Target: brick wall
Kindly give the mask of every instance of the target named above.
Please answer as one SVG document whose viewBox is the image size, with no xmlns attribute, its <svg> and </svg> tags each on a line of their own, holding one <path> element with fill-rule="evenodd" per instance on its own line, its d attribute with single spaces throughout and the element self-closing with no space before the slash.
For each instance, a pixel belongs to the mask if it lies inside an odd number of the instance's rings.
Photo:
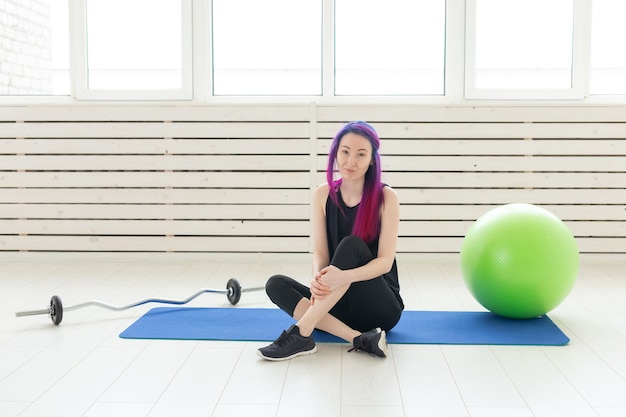
<svg viewBox="0 0 626 417">
<path fill-rule="evenodd" d="M 0 0 L 0 95 L 50 94 L 52 90 L 51 28 L 50 0 Z"/>
</svg>

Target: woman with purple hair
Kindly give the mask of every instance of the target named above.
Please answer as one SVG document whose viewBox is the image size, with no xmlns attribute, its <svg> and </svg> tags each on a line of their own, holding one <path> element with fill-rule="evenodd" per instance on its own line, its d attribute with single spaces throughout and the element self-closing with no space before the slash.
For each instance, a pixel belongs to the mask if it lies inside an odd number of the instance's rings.
<svg viewBox="0 0 626 417">
<path fill-rule="evenodd" d="M 277 361 L 315 353 L 314 329 L 319 329 L 344 339 L 353 345 L 351 351 L 361 350 L 376 356 L 385 357 L 387 353 L 386 332 L 393 328 L 399 320 L 404 307 L 400 294 L 396 261 L 395 257 L 399 224 L 399 202 L 395 191 L 381 181 L 380 140 L 374 128 L 366 122 L 358 121 L 347 124 L 337 133 L 330 147 L 327 170 L 327 181 L 316 189 L 313 196 L 312 218 L 313 232 L 313 277 L 310 288 L 285 275 L 274 275 L 266 283 L 266 292 L 272 301 L 297 321 L 271 344 L 258 350 L 259 356 L 268 360 Z M 335 172 L 339 172 L 339 178 L 335 179 Z"/>
</svg>

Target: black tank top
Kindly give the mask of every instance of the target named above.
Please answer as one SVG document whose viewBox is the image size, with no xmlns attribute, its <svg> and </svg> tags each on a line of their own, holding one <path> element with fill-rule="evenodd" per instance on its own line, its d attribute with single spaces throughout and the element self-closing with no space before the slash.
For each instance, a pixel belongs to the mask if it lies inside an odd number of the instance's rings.
<svg viewBox="0 0 626 417">
<path fill-rule="evenodd" d="M 348 207 L 344 202 L 340 190 L 337 190 L 337 197 L 339 206 L 334 203 L 330 197 L 327 198 L 326 205 L 326 225 L 329 253 L 331 260 L 337 247 L 343 238 L 352 234 L 353 225 L 354 225 L 359 204 L 353 207 Z M 394 257 L 394 262 L 390 271 L 383 275 L 387 283 L 394 293 L 402 306 L 403 304 L 400 294 L 399 281 L 396 260 Z M 379 239 L 378 238 L 367 244 L 370 250 L 375 257 L 377 256 Z"/>
</svg>

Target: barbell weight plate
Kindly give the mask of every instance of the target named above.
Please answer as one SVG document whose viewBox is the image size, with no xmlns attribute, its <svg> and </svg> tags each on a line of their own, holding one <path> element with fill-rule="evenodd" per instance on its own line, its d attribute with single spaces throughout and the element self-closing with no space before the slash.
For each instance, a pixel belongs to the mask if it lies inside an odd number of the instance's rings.
<svg viewBox="0 0 626 417">
<path fill-rule="evenodd" d="M 59 325 L 63 318 L 63 307 L 62 302 L 59 296 L 55 295 L 51 298 L 50 307 L 50 316 L 52 321 L 55 325 Z"/>
<path fill-rule="evenodd" d="M 227 293 L 227 299 L 232 305 L 236 305 L 239 301 L 241 297 L 241 293 L 242 291 L 241 286 L 235 278 L 232 278 L 228 280 L 226 288 L 228 292 Z"/>
</svg>

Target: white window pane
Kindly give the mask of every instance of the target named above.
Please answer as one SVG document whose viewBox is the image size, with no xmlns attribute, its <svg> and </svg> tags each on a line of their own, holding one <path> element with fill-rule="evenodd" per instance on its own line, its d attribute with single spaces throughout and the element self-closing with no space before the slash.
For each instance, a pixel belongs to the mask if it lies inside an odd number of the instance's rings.
<svg viewBox="0 0 626 417">
<path fill-rule="evenodd" d="M 340 95 L 439 95 L 444 94 L 445 38 L 445 20 L 446 0 L 390 0 L 386 1 L 372 0 L 335 0 L 335 94 Z"/>
<path fill-rule="evenodd" d="M 322 22 L 322 7 L 321 0 L 214 0 L 212 13 L 213 41 L 213 94 L 218 95 L 320 95 L 322 88 L 321 66 Z"/>
<path fill-rule="evenodd" d="M 151 90 L 180 89 L 182 85 L 182 37 L 181 18 L 182 8 L 180 0 L 87 0 L 88 85 L 90 89 L 115 90 Z"/>
<path fill-rule="evenodd" d="M 626 55 L 622 52 L 626 41 L 626 27 L 623 21 L 626 14 L 626 2 L 622 0 L 593 0 L 592 7 L 591 77 L 590 84 L 590 94 L 626 94 Z"/>
<path fill-rule="evenodd" d="M 573 17 L 574 7 L 573 0 L 476 0 L 476 14 L 475 87 L 481 89 L 508 89 L 512 90 L 527 89 L 566 89 L 572 86 Z"/>
<path fill-rule="evenodd" d="M 45 0 L 36 2 L 32 1 L 15 2 L 10 8 L 8 4 L 0 11 L 0 95 L 70 95 L 69 66 L 69 43 L 68 4 L 67 0 Z"/>
</svg>

